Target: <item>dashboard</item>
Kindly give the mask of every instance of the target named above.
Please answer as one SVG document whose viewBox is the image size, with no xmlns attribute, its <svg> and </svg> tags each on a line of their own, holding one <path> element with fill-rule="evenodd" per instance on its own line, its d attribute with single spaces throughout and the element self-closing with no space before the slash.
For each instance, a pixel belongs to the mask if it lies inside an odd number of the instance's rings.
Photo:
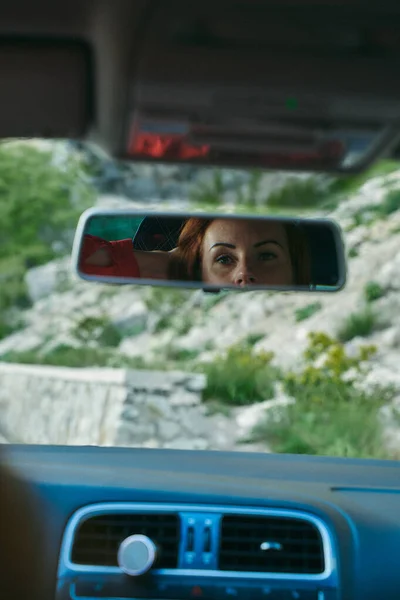
<svg viewBox="0 0 400 600">
<path fill-rule="evenodd" d="M 84 447 L 25 446 L 11 445 L 5 448 L 9 464 L 29 482 L 38 498 L 46 580 L 42 600 L 83 600 L 99 598 L 134 598 L 146 600 L 392 600 L 400 598 L 400 468 L 397 462 L 286 455 Z"/>
</svg>

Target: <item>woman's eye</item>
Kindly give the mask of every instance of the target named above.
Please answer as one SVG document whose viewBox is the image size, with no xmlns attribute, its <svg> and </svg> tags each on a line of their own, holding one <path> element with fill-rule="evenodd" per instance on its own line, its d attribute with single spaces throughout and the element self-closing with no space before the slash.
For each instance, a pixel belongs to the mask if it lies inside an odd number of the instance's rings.
<svg viewBox="0 0 400 600">
<path fill-rule="evenodd" d="M 277 256 L 275 253 L 271 252 L 264 252 L 259 255 L 259 258 L 263 261 L 269 261 L 273 260 L 277 258 Z"/>
<path fill-rule="evenodd" d="M 228 255 L 222 255 L 216 258 L 216 262 L 223 265 L 229 265 L 233 263 L 233 258 Z"/>
</svg>

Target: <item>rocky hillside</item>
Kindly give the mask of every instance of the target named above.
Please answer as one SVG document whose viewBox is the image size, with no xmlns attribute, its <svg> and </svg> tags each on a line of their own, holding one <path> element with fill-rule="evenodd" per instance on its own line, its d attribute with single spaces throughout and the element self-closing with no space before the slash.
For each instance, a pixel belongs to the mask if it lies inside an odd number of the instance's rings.
<svg viewBox="0 0 400 600">
<path fill-rule="evenodd" d="M 108 183 L 107 194 L 101 193 L 96 203 L 133 202 L 138 206 L 205 207 L 213 209 L 267 211 L 303 212 L 334 217 L 344 229 L 348 255 L 348 283 L 344 291 L 333 294 L 295 294 L 235 293 L 216 295 L 170 289 L 115 287 L 86 283 L 70 277 L 68 255 L 26 271 L 25 280 L 32 306 L 13 313 L 16 329 L 0 341 L 0 357 L 3 361 L 50 364 L 73 367 L 98 366 L 203 372 L 210 382 L 203 396 L 212 427 L 220 427 L 236 441 L 257 443 L 256 448 L 334 454 L 400 456 L 400 438 L 396 424 L 400 377 L 397 369 L 400 347 L 400 170 L 385 166 L 362 178 L 345 184 L 321 177 L 185 169 L 141 166 L 131 167 L 122 184 Z M 305 414 L 322 431 L 328 405 L 330 434 L 328 424 L 317 440 L 313 440 L 312 425 L 302 421 Z M 333 389 L 341 392 L 336 407 L 323 400 Z M 275 433 L 269 429 L 265 414 L 275 426 Z M 348 434 L 343 430 L 343 421 L 351 425 Z M 290 432 L 291 444 L 282 443 Z"/>
</svg>

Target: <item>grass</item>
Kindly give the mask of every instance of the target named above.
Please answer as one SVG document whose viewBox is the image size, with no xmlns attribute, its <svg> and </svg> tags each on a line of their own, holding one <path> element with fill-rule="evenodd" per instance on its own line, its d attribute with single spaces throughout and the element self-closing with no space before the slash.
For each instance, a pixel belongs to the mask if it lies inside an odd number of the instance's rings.
<svg viewBox="0 0 400 600">
<path fill-rule="evenodd" d="M 103 367 L 109 366 L 111 360 L 114 355 L 108 350 L 103 349 L 82 347 L 83 348 L 77 348 L 64 345 L 60 345 L 48 353 L 41 353 L 40 350 L 36 350 L 21 352 L 9 352 L 1 357 L 1 361 L 25 364 L 33 364 L 55 366 L 63 366 L 75 368 L 82 368 L 98 366 Z"/>
<path fill-rule="evenodd" d="M 207 403 L 206 412 L 207 416 L 211 417 L 215 415 L 222 415 L 225 417 L 230 418 L 232 415 L 232 408 L 221 402 L 210 401 Z"/>
<path fill-rule="evenodd" d="M 365 285 L 364 290 L 364 298 L 367 303 L 370 304 L 376 301 L 385 295 L 385 291 L 379 283 L 371 281 Z"/>
<path fill-rule="evenodd" d="M 199 354 L 199 350 L 193 350 L 177 348 L 173 346 L 169 346 L 166 350 L 165 355 L 166 353 L 166 359 L 173 362 L 182 364 L 183 363 L 187 363 L 196 360 Z"/>
<path fill-rule="evenodd" d="M 377 318 L 375 313 L 368 307 L 367 307 L 357 312 L 350 314 L 345 320 L 339 329 L 337 334 L 338 338 L 341 342 L 347 342 L 357 337 L 367 337 L 376 329 L 377 323 Z"/>
<path fill-rule="evenodd" d="M 279 377 L 279 370 L 271 365 L 273 355 L 268 353 L 255 353 L 245 344 L 237 344 L 229 349 L 225 355 L 217 357 L 210 363 L 205 363 L 199 368 L 207 377 L 207 386 L 204 393 L 204 400 L 211 400 L 233 406 L 241 406 L 263 401 L 273 397 L 275 389 L 275 383 Z"/>
<path fill-rule="evenodd" d="M 351 457 L 376 458 L 390 458 L 384 444 L 384 431 L 380 415 L 381 407 L 391 401 L 394 396 L 394 390 L 385 388 L 368 393 L 361 391 L 355 383 L 363 378 L 363 363 L 377 351 L 374 347 L 366 346 L 360 349 L 357 357 L 351 357 L 346 354 L 343 344 L 323 334 L 314 333 L 309 336 L 309 345 L 304 354 L 304 369 L 297 373 L 290 373 L 282 378 L 285 392 L 296 400 L 293 404 L 269 411 L 265 419 L 256 426 L 252 434 L 252 440 L 257 442 L 266 441 L 274 452 Z M 355 373 L 352 380 L 343 377 L 351 368 Z M 314 366 L 317 359 L 320 367 Z"/>
<path fill-rule="evenodd" d="M 379 408 L 383 405 L 378 393 L 375 397 L 367 397 L 361 394 L 354 394 L 349 402 L 337 402 L 331 400 L 331 392 L 335 391 L 333 386 L 327 385 L 325 389 L 324 403 L 319 406 L 306 409 L 300 400 L 289 406 L 282 412 L 275 411 L 269 419 L 259 424 L 253 432 L 253 440 L 257 442 L 267 440 L 274 452 L 316 455 L 369 458 L 390 458 L 384 448 L 383 429 L 379 422 Z"/>
<path fill-rule="evenodd" d="M 322 309 L 322 305 L 321 302 L 316 302 L 303 307 L 296 309 L 295 314 L 295 318 L 296 322 L 300 322 L 305 320 L 311 317 Z"/>
<path fill-rule="evenodd" d="M 39 349 L 21 352 L 10 352 L 5 354 L 0 357 L 0 361 L 13 363 L 24 364 L 45 365 L 59 367 L 82 368 L 101 367 L 114 368 L 139 369 L 147 369 L 156 368 L 139 357 L 129 357 L 121 354 L 112 349 L 108 348 L 74 347 L 66 345 L 61 345 L 46 353 Z"/>
</svg>

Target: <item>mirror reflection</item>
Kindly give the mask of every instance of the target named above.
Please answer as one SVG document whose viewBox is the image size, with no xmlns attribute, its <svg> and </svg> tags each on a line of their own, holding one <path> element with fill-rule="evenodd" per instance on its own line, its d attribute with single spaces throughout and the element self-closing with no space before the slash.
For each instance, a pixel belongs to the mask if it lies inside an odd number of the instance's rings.
<svg viewBox="0 0 400 600">
<path fill-rule="evenodd" d="M 91 213 L 80 228 L 78 271 L 81 276 L 89 276 L 105 280 L 124 279 L 138 283 L 173 282 L 179 284 L 214 289 L 225 288 L 318 289 L 339 289 L 344 283 L 343 253 L 339 230 L 333 222 L 327 220 L 307 219 L 284 219 L 280 218 L 194 215 L 173 215 L 95 214 Z"/>
</svg>

